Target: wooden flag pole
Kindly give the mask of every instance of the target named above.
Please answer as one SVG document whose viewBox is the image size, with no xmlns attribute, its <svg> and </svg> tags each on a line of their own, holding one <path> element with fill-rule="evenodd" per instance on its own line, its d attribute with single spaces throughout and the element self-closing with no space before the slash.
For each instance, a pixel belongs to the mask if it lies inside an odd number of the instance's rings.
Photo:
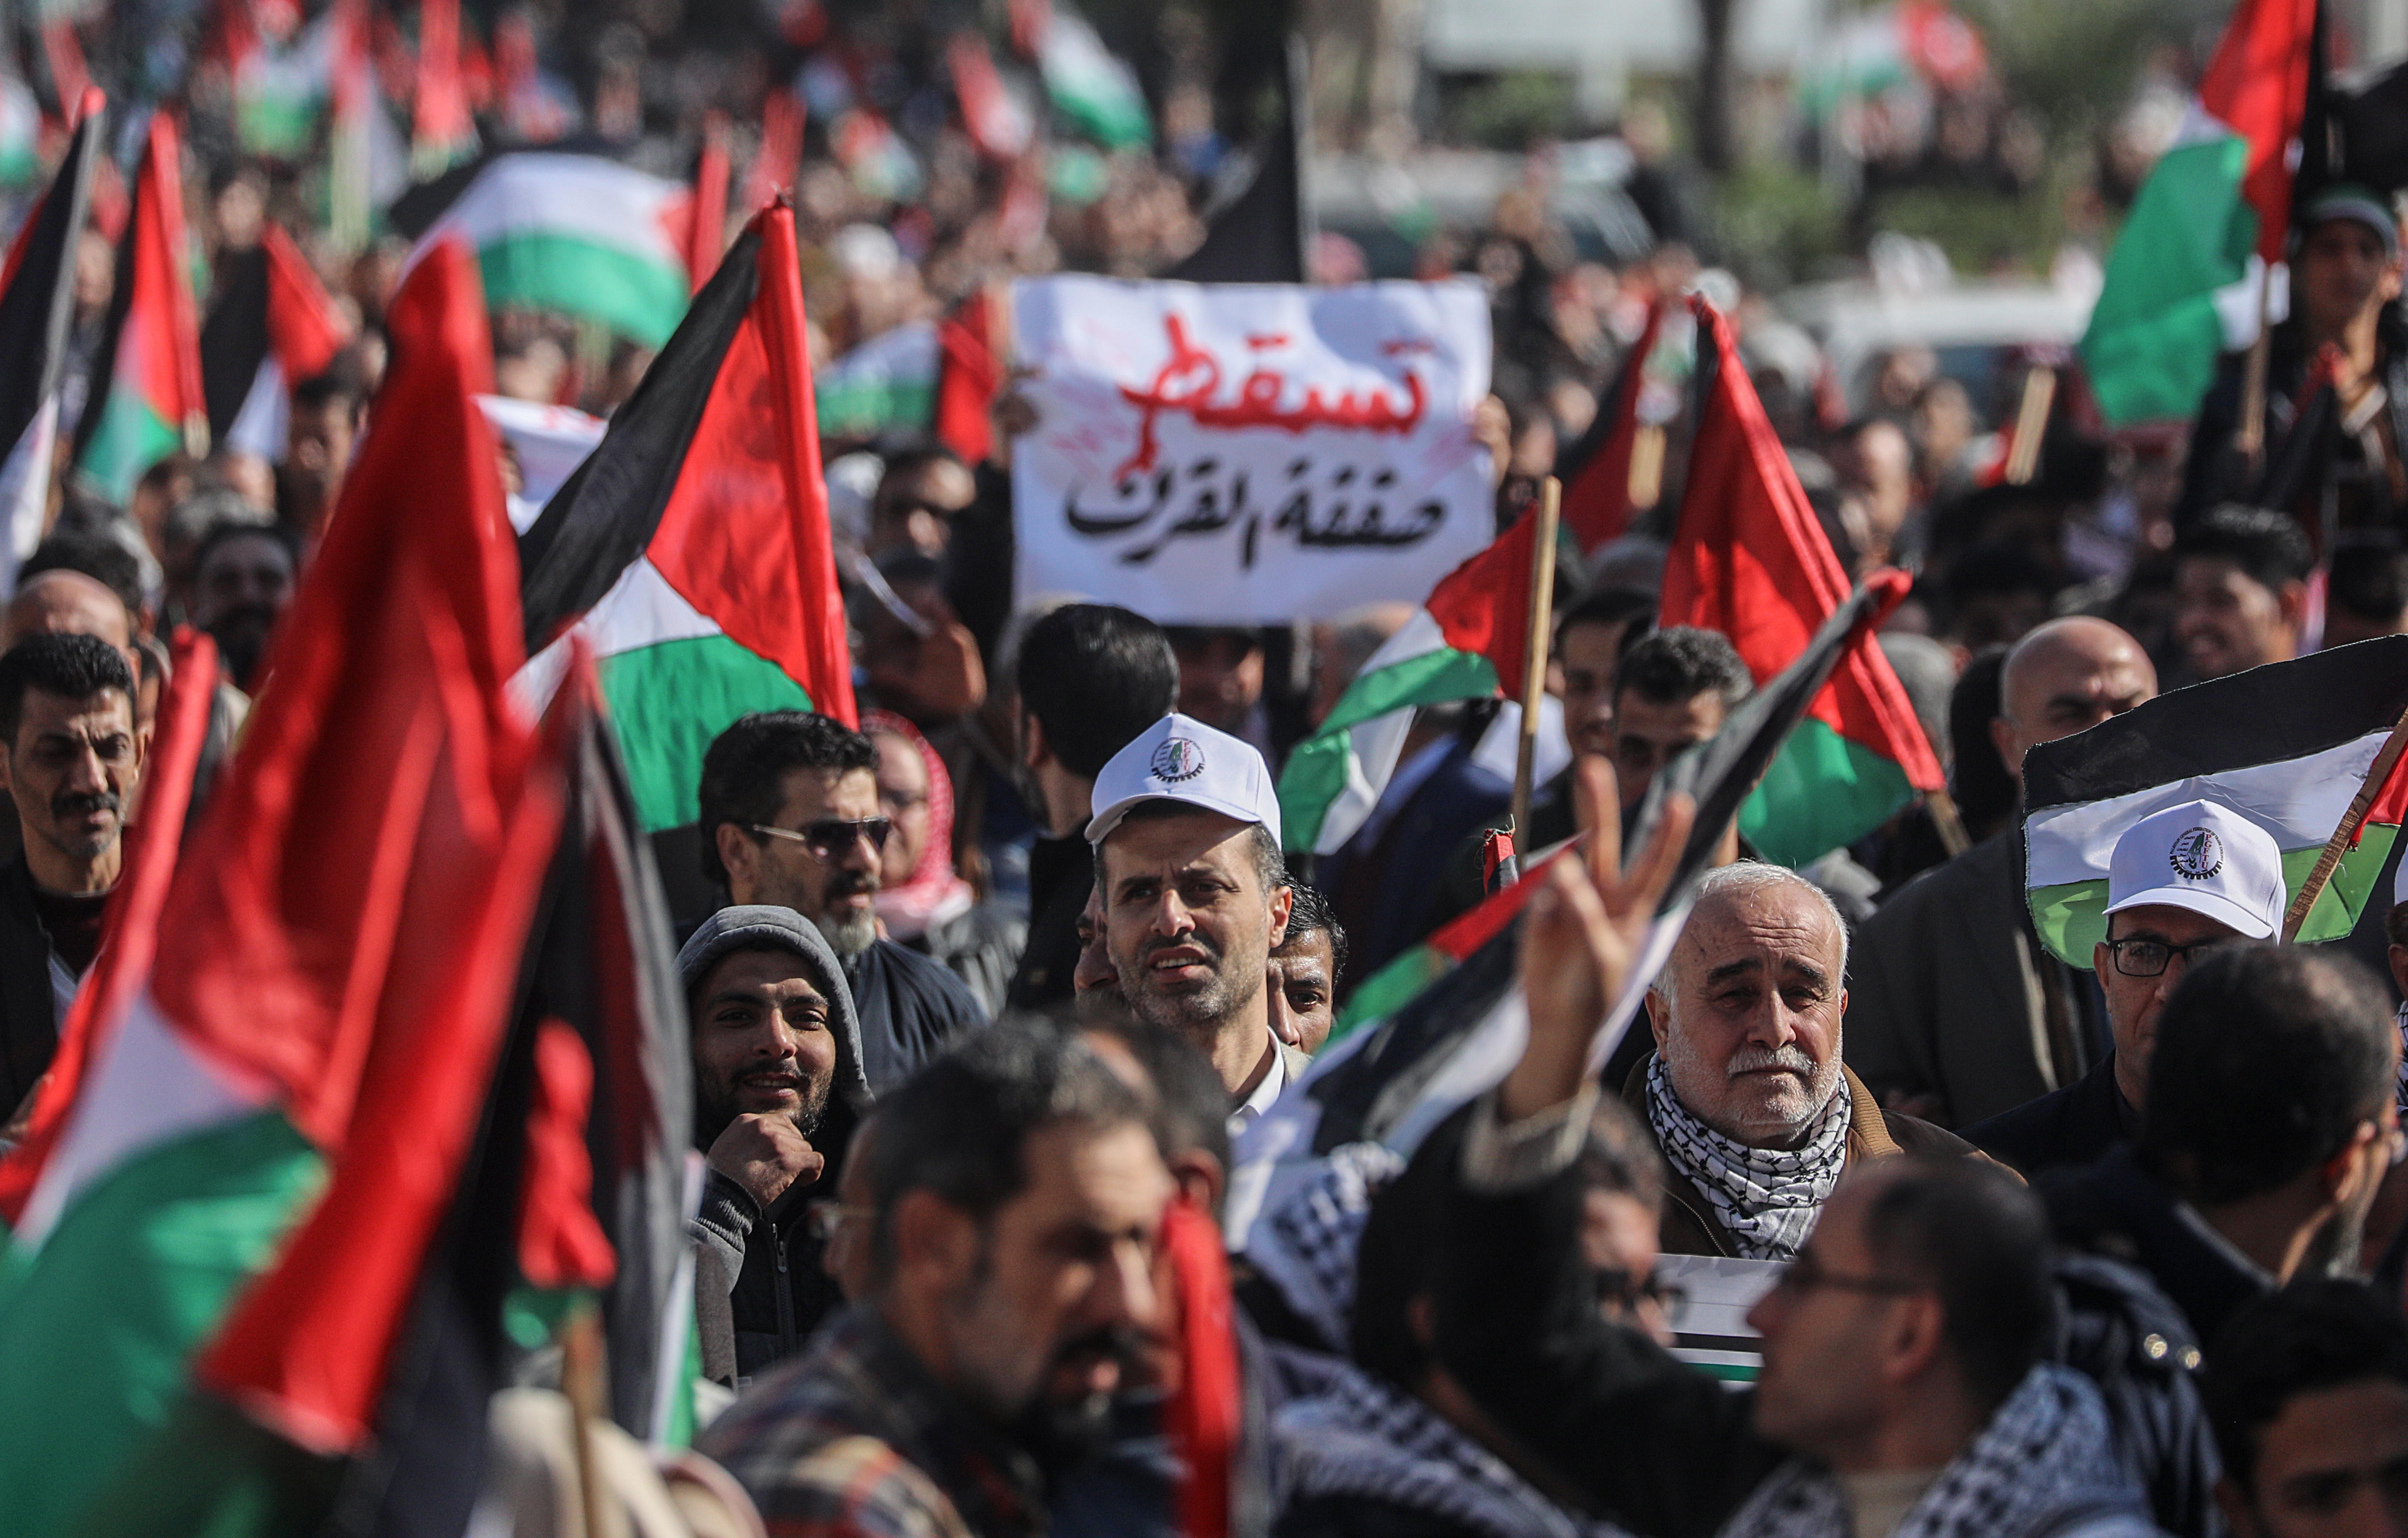
<svg viewBox="0 0 2408 1538">
<path fill-rule="evenodd" d="M 1925 804 L 1946 855 L 1952 858 L 1963 854 L 1971 847 L 1970 838 L 1952 795 L 1945 788 L 1925 793 Z"/>
<path fill-rule="evenodd" d="M 2358 793 L 2293 900 L 2285 917 L 2281 940 L 2291 943 L 2302 928 L 2314 906 L 2350 846 L 2408 744 L 2408 712 L 2402 713 L 2377 753 Z"/>
<path fill-rule="evenodd" d="M 1518 854 L 1526 854 L 1530 798 L 1535 763 L 1535 741 L 1545 682 L 1561 494 L 1561 482 L 1552 475 L 1544 481 L 1538 509 L 1533 552 L 1516 768 L 1512 802 L 1512 826 Z"/>
<path fill-rule="evenodd" d="M 2028 370 L 2024 382 L 2003 480 L 2011 485 L 2029 484 L 2035 475 L 2057 383 L 2057 369 L 2042 364 Z"/>
</svg>

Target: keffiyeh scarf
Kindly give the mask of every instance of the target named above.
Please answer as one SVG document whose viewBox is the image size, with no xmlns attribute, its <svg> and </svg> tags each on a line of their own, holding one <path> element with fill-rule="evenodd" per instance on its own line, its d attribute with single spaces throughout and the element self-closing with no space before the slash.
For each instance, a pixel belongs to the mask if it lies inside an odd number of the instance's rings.
<svg viewBox="0 0 2408 1538">
<path fill-rule="evenodd" d="M 1748 1148 L 1695 1117 L 1674 1096 L 1664 1061 L 1659 1056 L 1650 1069 L 1646 1088 L 1648 1118 L 1668 1160 L 1697 1186 L 1710 1202 L 1743 1258 L 1795 1260 L 1843 1171 L 1851 1096 L 1843 1081 L 1816 1121 L 1807 1141 L 1794 1151 Z"/>
<path fill-rule="evenodd" d="M 1531 1487 L 1504 1462 L 1420 1401 L 1351 1365 L 1343 1365 L 1319 1393 L 1281 1406 L 1273 1421 L 1280 1457 L 1291 1481 L 1289 1499 L 1363 1497 L 1440 1517 L 1451 1529 L 1502 1538 L 1625 1538 L 1618 1528 L 1569 1512 Z"/>
<path fill-rule="evenodd" d="M 2062 1366 L 2043 1362 L 2032 1368 L 1979 1434 L 1909 1509 L 1889 1538 L 2018 1538 L 2062 1531 L 2080 1516 L 2128 1518 L 2113 1531 L 2150 1531 L 2143 1498 L 2116 1459 L 2113 1433 L 2103 1403 L 2088 1380 Z M 1718 1538 L 1854 1538 L 1852 1515 L 1840 1481 L 1818 1464 L 1795 1459 L 1775 1471 L 1727 1521 Z"/>
</svg>

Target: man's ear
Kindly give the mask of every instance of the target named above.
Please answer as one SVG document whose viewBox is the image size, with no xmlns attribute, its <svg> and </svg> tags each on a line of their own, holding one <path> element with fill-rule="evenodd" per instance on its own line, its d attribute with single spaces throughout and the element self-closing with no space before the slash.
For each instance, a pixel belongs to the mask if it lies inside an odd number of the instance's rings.
<svg viewBox="0 0 2408 1538">
<path fill-rule="evenodd" d="M 973 1219 L 931 1191 L 919 1188 L 906 1192 L 896 1200 L 890 1224 L 896 1275 L 923 1282 L 942 1296 L 955 1288 L 977 1266 L 978 1232 Z"/>
<path fill-rule="evenodd" d="M 2250 1502 L 2231 1474 L 2228 1472 L 2219 1474 L 2214 1488 L 2214 1499 L 2235 1538 L 2260 1538 L 2261 1531 Z"/>
<path fill-rule="evenodd" d="M 2372 1121 L 2361 1121 L 2347 1143 L 2318 1168 L 2319 1186 L 2329 1205 L 2345 1205 L 2358 1193 L 2358 1181 L 2362 1178 L 2379 1182 L 2384 1171 L 2365 1172 L 2366 1160 L 2362 1155 L 2368 1144 L 2383 1137 L 2381 1130 Z"/>
<path fill-rule="evenodd" d="M 1208 1151 L 1198 1148 L 1182 1153 L 1168 1161 L 1169 1171 L 1180 1191 L 1193 1200 L 1200 1211 L 1208 1215 L 1219 1214 L 1228 1177 L 1220 1160 Z"/>
<path fill-rule="evenodd" d="M 1670 1012 L 1669 1000 L 1665 995 L 1652 988 L 1644 995 L 1644 1005 L 1648 1021 L 1659 1056 L 1666 1051 Z"/>
<path fill-rule="evenodd" d="M 746 832 L 736 824 L 724 822 L 715 826 L 712 831 L 714 846 L 721 864 L 727 875 L 731 899 L 738 890 L 749 890 L 759 851 Z"/>
<path fill-rule="evenodd" d="M 1031 770 L 1038 769 L 1050 755 L 1050 748 L 1041 724 L 1032 712 L 1023 710 L 1019 713 L 1019 755 L 1021 766 Z"/>
<path fill-rule="evenodd" d="M 2307 591 L 2305 582 L 2293 581 L 2282 583 L 2275 591 L 2278 611 L 2284 625 L 2296 637 L 2301 633 L 2306 612 Z"/>
<path fill-rule="evenodd" d="M 1274 951 L 1283 942 L 1294 902 L 1294 891 L 1292 887 L 1283 885 L 1272 891 L 1270 903 L 1271 929 L 1268 946 Z"/>
<path fill-rule="evenodd" d="M 1937 1295 L 1928 1291 L 1911 1294 L 1900 1300 L 1882 1340 L 1881 1373 L 1891 1382 L 1903 1382 L 1920 1375 L 1947 1353 L 1944 1308 Z"/>
</svg>

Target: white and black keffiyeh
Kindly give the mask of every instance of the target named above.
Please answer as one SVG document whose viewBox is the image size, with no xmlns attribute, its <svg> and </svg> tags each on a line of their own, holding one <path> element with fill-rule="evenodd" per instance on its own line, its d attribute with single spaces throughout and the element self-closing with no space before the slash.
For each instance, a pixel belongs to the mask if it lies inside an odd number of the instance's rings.
<svg viewBox="0 0 2408 1538">
<path fill-rule="evenodd" d="M 2077 1530 L 2095 1538 L 2151 1532 L 2144 1499 L 2116 1459 L 2113 1433 L 2103 1402 L 2090 1381 L 2066 1367 L 2043 1362 L 2034 1367 L 1976 1437 L 1908 1510 L 1892 1534 L 1866 1538 L 2039 1538 Z M 1854 1538 L 1850 1510 L 1840 1481 L 1820 1464 L 1795 1459 L 1773 1473 L 1727 1522 L 1718 1538 Z"/>
<path fill-rule="evenodd" d="M 1500 1538 L 1626 1538 L 1620 1529 L 1568 1511 L 1531 1487 L 1505 1463 L 1422 1402 L 1351 1365 L 1342 1365 L 1318 1393 L 1283 1404 L 1274 1416 L 1274 1430 L 1292 1501 L 1317 1497 L 1363 1498 L 1441 1517 L 1452 1529 Z"/>
<path fill-rule="evenodd" d="M 1705 1124 L 1682 1106 L 1673 1094 L 1662 1057 L 1653 1061 L 1646 1085 L 1648 1117 L 1668 1160 L 1704 1193 L 1743 1258 L 1793 1261 L 1812 1231 L 1818 1211 L 1834 1190 L 1843 1168 L 1851 1096 L 1843 1079 L 1804 1143 L 1795 1150 L 1751 1149 Z"/>
</svg>

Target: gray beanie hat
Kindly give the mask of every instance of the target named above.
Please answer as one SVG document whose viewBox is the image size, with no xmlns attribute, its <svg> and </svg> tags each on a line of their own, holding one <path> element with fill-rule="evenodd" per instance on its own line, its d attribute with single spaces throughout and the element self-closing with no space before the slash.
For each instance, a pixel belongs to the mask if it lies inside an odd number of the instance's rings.
<svg viewBox="0 0 2408 1538">
<path fill-rule="evenodd" d="M 851 985 L 832 950 L 815 926 L 790 908 L 765 904 L 724 907 L 705 921 L 685 942 L 676 957 L 681 985 L 689 999 L 721 958 L 735 951 L 773 948 L 790 951 L 802 960 L 813 987 L 829 1001 L 831 1028 L 838 1048 L 833 1093 L 853 1103 L 866 1106 L 871 1099 L 863 1066 L 861 1035 Z"/>
</svg>

